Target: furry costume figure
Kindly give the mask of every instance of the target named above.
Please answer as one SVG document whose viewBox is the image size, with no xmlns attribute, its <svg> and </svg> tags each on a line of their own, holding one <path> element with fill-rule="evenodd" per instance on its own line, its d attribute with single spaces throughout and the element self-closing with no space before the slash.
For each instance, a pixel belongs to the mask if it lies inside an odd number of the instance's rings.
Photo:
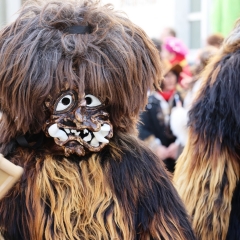
<svg viewBox="0 0 240 240">
<path fill-rule="evenodd" d="M 114 12 L 111 6 L 101 6 L 90 1 L 69 3 L 57 2 L 27 6 L 21 10 L 18 19 L 0 32 L 0 108 L 3 113 L 0 125 L 1 139 L 1 153 L 12 162 L 25 168 L 21 179 L 0 202 L 0 231 L 6 240 L 76 239 L 96 240 L 109 239 L 195 239 L 183 206 L 162 165 L 153 154 L 140 143 L 136 136 L 136 124 L 139 111 L 144 108 L 147 98 L 147 90 L 158 83 L 161 73 L 158 52 L 143 31 L 133 24 L 121 14 Z"/>
<path fill-rule="evenodd" d="M 203 78 L 204 82 L 189 115 L 189 137 L 188 142 L 184 150 L 177 163 L 174 179 L 177 189 L 185 204 L 189 213 L 192 217 L 192 222 L 196 235 L 197 239 L 210 240 L 216 239 L 221 240 L 229 239 L 233 240 L 240 239 L 240 184 L 239 180 L 240 174 L 240 106 L 239 102 L 240 96 L 240 21 L 233 32 L 225 41 L 222 48 L 212 61 L 203 74 Z"/>
</svg>

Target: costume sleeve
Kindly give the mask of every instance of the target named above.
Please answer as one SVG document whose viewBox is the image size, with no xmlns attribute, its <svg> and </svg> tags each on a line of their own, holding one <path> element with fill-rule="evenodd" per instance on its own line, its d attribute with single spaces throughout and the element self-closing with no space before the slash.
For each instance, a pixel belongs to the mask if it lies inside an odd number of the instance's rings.
<svg viewBox="0 0 240 240">
<path fill-rule="evenodd" d="M 152 135 L 154 135 L 154 125 L 153 121 L 151 117 L 151 109 L 146 108 L 146 110 L 142 112 L 140 116 L 139 131 L 139 137 L 141 140 L 145 140 L 146 139 Z"/>
</svg>

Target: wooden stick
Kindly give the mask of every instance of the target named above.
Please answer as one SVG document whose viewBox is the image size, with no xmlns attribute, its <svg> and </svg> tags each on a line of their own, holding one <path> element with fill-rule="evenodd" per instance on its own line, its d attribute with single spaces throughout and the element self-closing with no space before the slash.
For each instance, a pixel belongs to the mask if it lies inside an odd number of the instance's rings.
<svg viewBox="0 0 240 240">
<path fill-rule="evenodd" d="M 0 154 L 0 200 L 3 196 L 7 195 L 6 194 L 20 178 L 22 176 L 23 172 L 23 168 L 14 164 L 8 160 L 4 158 L 2 154 Z"/>
</svg>

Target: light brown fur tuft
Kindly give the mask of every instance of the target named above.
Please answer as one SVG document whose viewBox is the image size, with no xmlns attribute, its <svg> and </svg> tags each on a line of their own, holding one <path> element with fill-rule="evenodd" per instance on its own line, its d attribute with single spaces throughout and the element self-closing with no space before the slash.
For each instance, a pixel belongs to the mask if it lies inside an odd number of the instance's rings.
<svg viewBox="0 0 240 240">
<path fill-rule="evenodd" d="M 92 240 L 109 239 L 109 235 L 113 239 L 122 239 L 118 232 L 119 228 L 124 239 L 132 239 L 130 232 L 133 233 L 131 223 L 125 224 L 123 210 L 115 197 L 109 187 L 99 163 L 94 154 L 88 161 L 83 161 L 79 164 L 72 163 L 65 159 L 61 161 L 57 161 L 48 156 L 43 163 L 42 169 L 39 173 L 32 188 L 36 188 L 41 189 L 39 199 L 35 199 L 36 203 L 34 207 L 41 206 L 33 210 L 38 212 L 37 217 L 39 217 L 39 221 L 34 221 L 35 225 L 30 229 L 35 229 L 34 233 L 31 239 L 87 239 Z M 29 191 L 29 196 L 31 200 L 31 194 Z M 45 214 L 48 208 L 49 213 Z M 50 231 L 54 228 L 54 232 Z M 41 224 L 41 222 L 46 224 Z"/>
</svg>

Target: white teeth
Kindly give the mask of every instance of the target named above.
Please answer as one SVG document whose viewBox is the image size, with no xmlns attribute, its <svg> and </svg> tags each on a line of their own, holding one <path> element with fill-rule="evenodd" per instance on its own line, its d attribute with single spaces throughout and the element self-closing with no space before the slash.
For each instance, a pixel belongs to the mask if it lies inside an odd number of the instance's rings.
<svg viewBox="0 0 240 240">
<path fill-rule="evenodd" d="M 93 132 L 94 136 L 92 139 L 91 131 L 90 133 L 88 129 L 83 129 L 85 130 L 78 131 L 74 129 L 73 130 L 65 128 L 65 132 L 61 130 L 57 127 L 57 124 L 55 124 L 51 126 L 48 131 L 50 136 L 59 138 L 59 140 L 64 141 L 65 141 L 68 139 L 68 135 L 66 134 L 70 134 L 70 133 L 76 136 L 80 136 L 80 133 L 87 135 L 82 139 L 86 142 L 92 141 L 90 143 L 90 145 L 94 147 L 98 147 L 100 144 L 101 143 L 109 143 L 109 140 L 105 138 L 109 133 L 110 129 L 110 125 L 106 124 L 104 124 L 101 128 L 99 132 Z"/>
<path fill-rule="evenodd" d="M 57 124 L 54 124 L 48 128 L 48 132 L 50 136 L 54 138 L 58 138 L 61 141 L 66 141 L 68 138 L 67 134 L 62 130 L 58 128 Z"/>
<path fill-rule="evenodd" d="M 102 131 L 98 132 L 93 132 L 93 133 L 95 137 L 99 142 L 108 143 L 110 142 L 106 139 L 104 137 L 101 132 Z"/>
<path fill-rule="evenodd" d="M 99 145 L 99 144 L 98 140 L 94 137 L 91 142 L 90 145 L 94 147 L 98 147 Z"/>
<path fill-rule="evenodd" d="M 100 131 L 100 132 L 104 138 L 105 137 L 109 134 L 109 131 Z"/>
<path fill-rule="evenodd" d="M 69 129 L 68 129 L 64 129 L 66 133 L 67 132 L 69 135 L 70 131 Z"/>
<path fill-rule="evenodd" d="M 92 137 L 90 133 L 85 137 L 82 139 L 87 142 L 91 140 Z"/>
<path fill-rule="evenodd" d="M 110 129 L 110 125 L 106 124 L 105 123 L 102 127 L 101 125 L 101 131 L 110 131 L 111 127 Z"/>
<path fill-rule="evenodd" d="M 71 130 L 71 131 L 75 136 L 79 136 L 80 132 L 76 130 Z"/>
</svg>

